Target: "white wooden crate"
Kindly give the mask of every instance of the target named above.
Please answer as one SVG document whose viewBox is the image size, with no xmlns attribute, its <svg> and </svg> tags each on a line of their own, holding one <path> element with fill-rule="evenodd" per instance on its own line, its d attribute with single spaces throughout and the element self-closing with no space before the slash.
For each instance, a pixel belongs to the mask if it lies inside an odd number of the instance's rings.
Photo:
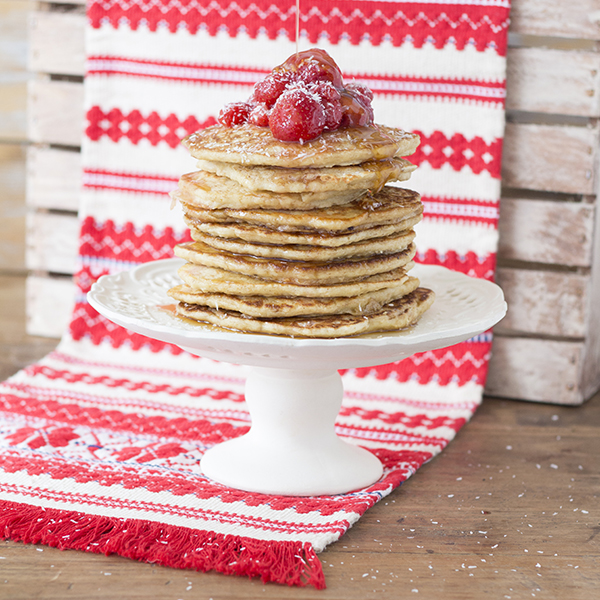
<svg viewBox="0 0 600 600">
<path fill-rule="evenodd" d="M 600 386 L 600 217 L 597 209 L 600 174 L 599 156 L 600 78 L 600 16 L 596 0 L 565 4 L 562 0 L 513 0 L 507 80 L 507 121 L 503 159 L 503 185 L 497 277 L 510 305 L 506 319 L 497 327 L 486 393 L 494 396 L 577 405 L 591 396 Z M 36 75 L 29 88 L 29 140 L 27 200 L 30 212 L 28 223 L 27 264 L 32 271 L 29 288 L 28 307 L 30 333 L 59 336 L 68 318 L 73 295 L 73 283 L 57 275 L 72 275 L 77 250 L 76 223 L 81 174 L 78 147 L 83 122 L 84 12 L 82 0 L 73 0 L 72 6 L 40 3 L 30 19 L 29 66 Z"/>
</svg>

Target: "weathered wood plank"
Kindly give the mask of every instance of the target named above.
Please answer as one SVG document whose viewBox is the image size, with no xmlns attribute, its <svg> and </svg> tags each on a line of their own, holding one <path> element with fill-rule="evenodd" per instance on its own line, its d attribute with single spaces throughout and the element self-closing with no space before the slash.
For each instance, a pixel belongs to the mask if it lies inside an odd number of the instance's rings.
<svg viewBox="0 0 600 600">
<path fill-rule="evenodd" d="M 24 0 L 1 0 L 0 5 L 0 140 L 11 141 L 26 141 L 26 83 L 28 76 L 26 72 L 26 59 L 27 49 L 26 26 L 27 13 L 32 7 L 34 3 Z"/>
<path fill-rule="evenodd" d="M 9 76 L 0 81 L 0 140 L 15 142 L 26 141 L 27 137 L 26 131 L 27 127 L 26 109 L 27 95 L 27 85 L 24 77 L 17 76 L 13 77 Z"/>
<path fill-rule="evenodd" d="M 507 93 L 506 108 L 510 110 L 593 117 L 600 115 L 600 70 L 599 66 L 600 56 L 596 53 L 555 50 L 547 48 L 510 48 L 507 55 Z"/>
<path fill-rule="evenodd" d="M 514 332 L 561 337 L 585 338 L 590 299 L 590 276 L 571 273 L 508 268 L 498 268 L 496 275 L 497 283 L 503 288 L 509 308 L 506 316 L 495 329 L 498 332 L 510 331 Z"/>
<path fill-rule="evenodd" d="M 30 146 L 27 153 L 27 203 L 30 207 L 71 211 L 77 212 L 79 208 L 81 185 L 82 166 L 80 153 L 40 146 Z"/>
<path fill-rule="evenodd" d="M 590 275 L 590 304 L 588 310 L 588 319 L 586 325 L 588 333 L 586 340 L 586 345 L 582 364 L 581 377 L 581 387 L 586 398 L 592 395 L 600 388 L 600 212 L 597 208 L 595 218 L 595 237 L 592 251 L 594 258 Z M 600 196 L 600 181 L 597 182 L 596 197 L 597 203 Z"/>
<path fill-rule="evenodd" d="M 79 146 L 81 142 L 84 116 L 83 101 L 83 84 L 64 81 L 52 81 L 42 78 L 28 82 L 28 139 L 32 142 L 73 146 Z"/>
<path fill-rule="evenodd" d="M 23 145 L 9 144 L 0 144 L 0 271 L 19 271 L 25 268 L 25 153 Z"/>
<path fill-rule="evenodd" d="M 564 0 L 514 0 L 511 5 L 511 31 L 523 35 L 528 35 L 569 38 L 576 39 L 600 40 L 600 14 L 597 0 L 579 0 L 575 2 L 564 2 Z"/>
<path fill-rule="evenodd" d="M 503 259 L 586 267 L 592 264 L 592 249 L 594 238 L 594 220 L 595 206 L 581 203 L 543 200 L 534 200 L 522 198 L 502 198 L 501 203 L 499 226 L 499 241 L 498 256 Z"/>
<path fill-rule="evenodd" d="M 34 270 L 65 274 L 73 274 L 75 270 L 78 251 L 78 240 L 79 224 L 77 218 L 70 215 L 50 213 L 42 211 L 30 211 L 27 216 L 27 230 L 26 263 L 29 269 Z"/>
<path fill-rule="evenodd" d="M 85 14 L 48 12 L 36 11 L 29 16 L 28 23 L 29 46 L 28 51 L 28 67 L 30 71 L 45 73 L 73 75 L 83 76 L 85 71 L 85 27 L 86 19 Z"/>
<path fill-rule="evenodd" d="M 55 338 L 61 337 L 67 328 L 74 303 L 75 291 L 75 285 L 71 279 L 32 275 L 27 278 L 26 295 L 27 333 L 31 335 Z"/>
<path fill-rule="evenodd" d="M 503 337 L 497 334 L 494 339 L 492 354 L 486 386 L 486 393 L 491 396 L 570 405 L 580 405 L 585 399 L 579 384 L 579 375 L 585 344 L 581 342 L 558 341 L 513 337 Z"/>
<path fill-rule="evenodd" d="M 21 72 L 26 70 L 26 50 L 27 46 L 26 31 L 27 13 L 33 8 L 33 3 L 26 0 L 2 0 L 0 3 L 0 72 Z"/>
<path fill-rule="evenodd" d="M 562 126 L 508 123 L 506 127 L 503 151 L 502 176 L 504 185 L 515 188 L 545 191 L 581 194 L 593 194 L 595 190 L 595 164 L 598 147 L 598 126 L 590 127 Z"/>
</svg>

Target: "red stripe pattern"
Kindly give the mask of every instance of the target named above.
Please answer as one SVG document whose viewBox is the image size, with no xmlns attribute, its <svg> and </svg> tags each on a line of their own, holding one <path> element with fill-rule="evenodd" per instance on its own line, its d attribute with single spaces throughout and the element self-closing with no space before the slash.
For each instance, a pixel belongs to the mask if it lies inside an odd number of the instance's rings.
<svg viewBox="0 0 600 600">
<path fill-rule="evenodd" d="M 216 118 L 210 117 L 201 123 L 192 116 L 188 116 L 183 119 L 171 114 L 162 117 L 155 112 L 145 115 L 136 110 L 126 114 L 116 107 L 104 112 L 97 105 L 88 111 L 86 135 L 95 142 L 106 136 L 115 143 L 125 138 L 136 146 L 142 139 L 147 140 L 154 146 L 165 142 L 171 149 L 178 146 L 182 137 L 199 129 L 216 123 Z M 434 168 L 438 169 L 447 164 L 457 171 L 465 167 L 470 168 L 476 175 L 487 170 L 494 178 L 499 178 L 502 147 L 502 141 L 498 139 L 487 144 L 479 135 L 469 139 L 459 133 L 449 137 L 438 130 L 429 135 L 416 129 L 421 138 L 421 143 L 416 152 L 410 157 L 412 162 L 417 165 L 427 162 Z M 94 187 L 94 183 L 87 180 L 86 185 Z"/>
<path fill-rule="evenodd" d="M 117 76 L 157 79 L 173 82 L 182 82 L 203 85 L 236 85 L 246 88 L 249 96 L 249 87 L 269 74 L 267 69 L 244 69 L 235 66 L 194 63 L 171 63 L 164 61 L 137 60 L 114 56 L 96 56 L 87 58 L 87 75 L 110 77 Z M 503 105 L 506 94 L 504 81 L 490 81 L 485 79 L 416 77 L 398 74 L 375 75 L 347 72 L 344 77 L 349 80 L 357 79 L 365 83 L 375 94 L 396 97 L 452 99 L 499 103 Z"/>
<path fill-rule="evenodd" d="M 429 42 L 439 49 L 452 42 L 460 51 L 472 43 L 480 52 L 492 47 L 500 55 L 505 55 L 508 24 L 508 2 L 428 3 L 363 0 L 329 2 L 325 0 L 314 0 L 307 11 L 301 11 L 300 20 L 301 31 L 314 45 L 324 33 L 332 44 L 336 44 L 343 39 L 348 39 L 355 45 L 366 39 L 375 46 L 389 38 L 396 47 L 409 40 L 417 49 Z M 295 37 L 295 1 L 241 0 L 219 3 L 207 0 L 145 0 L 141 1 L 93 0 L 89 6 L 88 15 L 92 27 L 99 28 L 104 21 L 116 27 L 124 21 L 134 30 L 143 25 L 155 32 L 159 26 L 166 26 L 172 33 L 184 26 L 192 35 L 202 28 L 213 36 L 225 29 L 233 38 L 241 31 L 254 38 L 264 31 L 272 40 L 284 32 L 292 41 Z"/>
<path fill-rule="evenodd" d="M 106 136 L 114 142 L 118 142 L 123 137 L 127 138 L 132 144 L 137 144 L 142 139 L 148 140 L 154 147 L 160 143 L 166 143 L 169 147 L 174 148 L 180 144 L 182 138 L 202 127 L 217 124 L 213 117 L 201 123 L 193 116 L 189 116 L 181 121 L 173 112 L 163 117 L 154 111 L 144 116 L 137 108 L 125 114 L 117 107 L 104 112 L 99 106 L 94 106 L 87 113 L 88 124 L 86 130 L 87 137 L 94 142 Z"/>
</svg>

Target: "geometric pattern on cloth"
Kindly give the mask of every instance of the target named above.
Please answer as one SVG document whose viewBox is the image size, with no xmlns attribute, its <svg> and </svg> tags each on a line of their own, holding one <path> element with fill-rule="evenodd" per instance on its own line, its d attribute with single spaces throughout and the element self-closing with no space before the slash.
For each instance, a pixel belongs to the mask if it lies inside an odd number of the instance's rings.
<svg viewBox="0 0 600 600">
<path fill-rule="evenodd" d="M 6 538 L 92 552 L 112 553 L 169 566 L 250 576 L 291 585 L 326 586 L 317 554 L 344 534 L 364 512 L 446 447 L 480 404 L 491 348 L 491 331 L 449 348 L 419 354 L 398 363 L 343 371 L 344 400 L 335 425 L 338 435 L 373 452 L 385 465 L 382 479 L 365 489 L 335 496 L 287 497 L 241 492 L 205 478 L 199 467 L 202 454 L 216 443 L 244 434 L 251 425 L 244 398 L 245 368 L 192 356 L 176 347 L 132 333 L 98 315 L 87 302 L 85 294 L 100 275 L 122 271 L 144 262 L 171 257 L 173 245 L 190 239 L 179 211 L 171 208 L 167 194 L 194 164 L 178 141 L 187 133 L 214 123 L 219 109 L 228 102 L 247 98 L 254 83 L 295 51 L 295 2 L 291 0 L 92 0 L 88 3 L 86 101 L 86 124 L 81 147 L 84 171 L 77 292 L 71 324 L 56 351 L 0 384 L 0 527 Z M 421 192 L 426 213 L 417 228 L 418 260 L 492 280 L 495 268 L 504 110 L 508 0 L 376 1 L 316 0 L 300 14 L 301 50 L 316 44 L 331 53 L 348 79 L 364 80 L 373 89 L 376 121 L 420 133 L 422 143 L 411 159 L 419 167 L 407 186 Z"/>
</svg>

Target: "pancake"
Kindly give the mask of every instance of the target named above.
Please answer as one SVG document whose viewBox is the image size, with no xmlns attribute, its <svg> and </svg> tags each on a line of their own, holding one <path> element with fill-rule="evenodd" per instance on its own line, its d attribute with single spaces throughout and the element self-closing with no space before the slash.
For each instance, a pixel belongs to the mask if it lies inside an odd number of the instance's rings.
<svg viewBox="0 0 600 600">
<path fill-rule="evenodd" d="M 379 193 L 365 196 L 348 204 L 321 209 L 279 211 L 264 209 L 222 209 L 206 210 L 195 207 L 183 200 L 182 207 L 187 217 L 207 223 L 239 222 L 248 225 L 255 225 L 281 231 L 305 231 L 339 233 L 369 228 L 378 225 L 394 223 L 415 215 L 422 214 L 423 208 L 419 194 L 407 189 L 385 186 Z"/>
<path fill-rule="evenodd" d="M 393 223 L 339 233 L 281 231 L 255 225 L 247 225 L 235 222 L 213 223 L 208 223 L 184 216 L 184 221 L 192 231 L 193 236 L 195 231 L 209 235 L 229 239 L 238 239 L 257 244 L 296 244 L 328 247 L 332 248 L 360 242 L 364 240 L 387 237 L 413 228 L 422 218 L 420 214 Z"/>
<path fill-rule="evenodd" d="M 178 271 L 183 283 L 170 289 L 168 294 L 178 302 L 177 315 L 211 327 L 247 333 L 318 338 L 332 338 L 402 330 L 414 324 L 433 302 L 434 293 L 421 287 L 418 279 L 409 275 L 416 252 L 414 226 L 422 219 L 423 205 L 418 193 L 391 184 L 408 180 L 416 167 L 404 158 L 414 153 L 420 141 L 417 134 L 373 123 L 372 92 L 362 83 L 345 84 L 335 61 L 323 50 L 313 49 L 291 57 L 255 86 L 249 101 L 229 103 L 219 112 L 218 124 L 193 133 L 181 142 L 197 161 L 198 170 L 182 176 L 171 197 L 180 204 L 193 241 L 176 245 L 173 253 L 187 262 Z"/>
<path fill-rule="evenodd" d="M 184 283 L 191 291 L 208 293 L 215 292 L 240 296 L 244 295 L 279 296 L 297 296 L 315 298 L 346 297 L 355 296 L 385 288 L 403 286 L 408 278 L 407 272 L 415 265 L 412 261 L 402 267 L 346 283 L 326 285 L 302 285 L 262 279 L 255 277 L 212 267 L 188 263 L 179 268 L 178 273 Z"/>
<path fill-rule="evenodd" d="M 398 299 L 415 290 L 419 286 L 418 278 L 410 277 L 401 285 L 368 292 L 357 296 L 322 298 L 274 296 L 231 295 L 223 293 L 198 293 L 184 285 L 175 286 L 168 291 L 169 296 L 180 302 L 200 305 L 218 310 L 235 311 L 251 317 L 266 318 L 286 318 L 296 316 L 314 316 L 344 314 L 361 315 L 368 316 L 377 312 L 386 304 Z"/>
<path fill-rule="evenodd" d="M 356 258 L 363 258 L 380 254 L 388 254 L 401 251 L 408 247 L 415 237 L 414 231 L 410 230 L 382 238 L 370 239 L 352 244 L 330 247 L 311 245 L 266 243 L 258 244 L 247 242 L 243 240 L 213 236 L 191 230 L 192 240 L 206 244 L 216 249 L 236 254 L 247 255 L 258 257 L 298 261 L 331 261 Z"/>
<path fill-rule="evenodd" d="M 240 164 L 202 160 L 198 161 L 198 167 L 202 170 L 233 180 L 248 190 L 265 190 L 285 194 L 294 193 L 321 192 L 356 189 L 378 191 L 388 182 L 408 180 L 417 167 L 401 157 L 381 160 L 371 160 L 357 165 L 337 166 L 322 168 L 291 168 L 260 166 L 249 166 Z"/>
<path fill-rule="evenodd" d="M 393 302 L 388 303 L 378 311 L 368 316 L 344 314 L 313 317 L 255 318 L 233 311 L 220 310 L 195 304 L 179 303 L 177 307 L 177 314 L 202 323 L 211 324 L 221 328 L 249 333 L 298 337 L 323 338 L 331 338 L 361 335 L 380 332 L 396 332 L 407 328 L 416 323 L 433 302 L 435 294 L 430 290 L 421 287 Z"/>
<path fill-rule="evenodd" d="M 366 190 L 358 189 L 341 189 L 327 191 L 295 193 L 275 192 L 263 190 L 248 190 L 234 180 L 204 171 L 198 171 L 181 176 L 179 183 L 179 194 L 175 192 L 171 196 L 177 198 L 181 194 L 187 202 L 204 209 L 234 208 L 241 209 L 250 208 L 288 210 L 297 210 L 327 207 L 349 203 L 362 196 Z"/>
<path fill-rule="evenodd" d="M 220 251 L 200 242 L 189 242 L 176 245 L 174 249 L 175 255 L 191 263 L 212 267 L 265 279 L 300 285 L 327 285 L 350 282 L 376 274 L 385 272 L 405 266 L 414 258 L 416 251 L 414 244 L 398 253 L 370 256 L 363 259 L 315 262 L 278 260 L 239 255 Z"/>
<path fill-rule="evenodd" d="M 418 135 L 395 128 L 379 125 L 343 128 L 325 132 L 317 138 L 302 144 L 280 141 L 273 137 L 269 128 L 246 124 L 229 127 L 217 125 L 205 128 L 186 137 L 182 142 L 194 158 L 245 165 L 275 166 L 290 168 L 305 168 L 342 166 L 362 163 L 371 160 L 379 160 L 407 156 L 415 152 L 420 140 Z"/>
</svg>

